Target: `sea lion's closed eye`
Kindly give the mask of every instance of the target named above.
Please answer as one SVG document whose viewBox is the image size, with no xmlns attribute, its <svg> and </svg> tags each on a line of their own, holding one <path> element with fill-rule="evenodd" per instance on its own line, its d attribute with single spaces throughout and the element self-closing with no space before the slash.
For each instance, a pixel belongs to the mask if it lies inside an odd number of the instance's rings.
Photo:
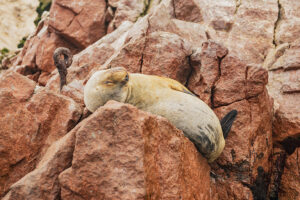
<svg viewBox="0 0 300 200">
<path fill-rule="evenodd" d="M 115 83 L 112 81 L 104 81 L 104 84 L 109 85 L 113 85 Z"/>
</svg>

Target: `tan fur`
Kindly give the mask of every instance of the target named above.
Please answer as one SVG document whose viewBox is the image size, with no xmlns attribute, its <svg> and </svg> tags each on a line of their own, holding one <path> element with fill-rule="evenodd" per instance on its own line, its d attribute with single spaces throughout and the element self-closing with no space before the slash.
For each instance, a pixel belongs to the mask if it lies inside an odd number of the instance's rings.
<svg viewBox="0 0 300 200">
<path fill-rule="evenodd" d="M 179 129 L 183 131 L 185 135 L 194 143 L 199 151 L 211 162 L 215 160 L 221 153 L 225 145 L 225 142 L 219 120 L 212 110 L 205 103 L 195 96 L 185 87 L 178 82 L 172 79 L 149 75 L 129 73 L 123 68 L 115 68 L 96 72 L 88 81 L 84 89 L 84 101 L 87 108 L 93 113 L 99 107 L 103 105 L 109 100 L 114 100 L 125 103 L 131 104 L 142 110 L 147 111 L 162 116 L 166 118 Z M 130 78 L 126 82 L 126 76 Z"/>
</svg>

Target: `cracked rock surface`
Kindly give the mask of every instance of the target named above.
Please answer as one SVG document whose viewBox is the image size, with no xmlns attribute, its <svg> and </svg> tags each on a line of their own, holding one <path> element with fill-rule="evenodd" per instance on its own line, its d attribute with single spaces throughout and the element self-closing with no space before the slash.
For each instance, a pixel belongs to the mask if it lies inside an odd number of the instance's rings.
<svg viewBox="0 0 300 200">
<path fill-rule="evenodd" d="M 114 0 L 88 1 L 54 0 L 48 17 L 41 21 L 32 37 L 28 39 L 13 66 L 0 74 L 0 196 L 4 199 L 210 199 L 300 199 L 299 168 L 300 126 L 300 31 L 299 14 L 300 2 L 287 0 L 212 0 Z M 182 83 L 212 108 L 220 119 L 233 108 L 239 112 L 227 139 L 224 151 L 216 161 L 209 165 L 188 139 L 164 118 L 140 111 L 132 106 L 111 101 L 88 117 L 83 101 L 84 84 L 95 71 L 121 66 L 131 72 L 149 74 L 173 78 Z M 68 47 L 74 55 L 72 66 L 68 67 L 67 84 L 59 91 L 59 76 L 52 59 L 52 52 L 59 46 Z"/>
</svg>

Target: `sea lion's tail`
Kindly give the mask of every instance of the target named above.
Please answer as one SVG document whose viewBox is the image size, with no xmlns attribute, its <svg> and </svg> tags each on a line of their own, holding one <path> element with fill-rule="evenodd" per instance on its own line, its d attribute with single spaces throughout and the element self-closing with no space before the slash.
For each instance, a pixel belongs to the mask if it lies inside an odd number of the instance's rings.
<svg viewBox="0 0 300 200">
<path fill-rule="evenodd" d="M 229 132 L 234 121 L 236 117 L 238 112 L 236 111 L 238 110 L 233 110 L 231 111 L 225 115 L 226 116 L 222 118 L 220 122 L 221 124 L 222 129 L 224 138 L 227 138 Z"/>
</svg>

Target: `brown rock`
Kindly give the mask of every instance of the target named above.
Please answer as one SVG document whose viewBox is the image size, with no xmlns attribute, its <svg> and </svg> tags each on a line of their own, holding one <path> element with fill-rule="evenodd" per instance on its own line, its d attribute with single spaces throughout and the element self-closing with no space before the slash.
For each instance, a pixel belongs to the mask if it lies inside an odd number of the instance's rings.
<svg viewBox="0 0 300 200">
<path fill-rule="evenodd" d="M 245 200 L 249 200 L 253 199 L 253 196 L 251 190 L 240 183 L 236 181 L 231 181 L 217 180 L 217 181 L 213 178 L 211 178 L 211 185 L 212 193 L 211 191 L 212 196 L 211 199 L 216 200 L 225 200 L 232 199 Z"/>
<path fill-rule="evenodd" d="M 12 72 L 4 73 L 4 74 L 0 76 L 0 88 L 9 90 L 12 95 L 19 101 L 25 102 L 27 100 L 32 96 L 35 88 L 36 84 L 35 82 L 23 76 L 18 73 L 11 71 Z"/>
<path fill-rule="evenodd" d="M 0 81 L 1 91 L 1 114 L 0 119 L 1 133 L 2 137 L 0 139 L 1 155 L 0 167 L 1 165 L 0 192 L 1 196 L 10 186 L 10 185 L 28 173 L 33 170 L 39 158 L 51 143 L 57 140 L 64 135 L 75 126 L 80 117 L 82 111 L 77 104 L 70 99 L 50 92 L 45 90 L 41 89 L 34 94 L 36 83 L 15 72 L 9 72 L 3 74 Z"/>
<path fill-rule="evenodd" d="M 274 129 L 274 141 L 281 141 L 290 136 L 294 136 L 299 133 L 300 127 L 300 105 L 296 103 L 300 101 L 300 93 L 299 95 L 300 87 L 299 81 L 300 77 L 300 69 L 299 67 L 300 59 L 299 55 L 300 51 L 300 41 L 299 40 L 291 44 L 290 47 L 283 52 L 282 56 L 276 59 L 273 65 L 270 65 L 269 80 L 268 89 L 270 94 L 274 99 L 275 106 L 274 109 L 275 115 L 275 119 L 273 123 Z"/>
<path fill-rule="evenodd" d="M 221 69 L 221 75 L 219 79 L 216 83 L 214 92 L 214 106 L 219 106 L 231 104 L 233 102 L 239 101 L 246 98 L 250 98 L 258 95 L 262 93 L 268 81 L 268 76 L 267 71 L 261 68 L 247 66 L 242 62 L 235 57 L 227 56 L 222 60 L 220 71 Z"/>
<path fill-rule="evenodd" d="M 25 68 L 21 70 L 21 72 L 19 68 L 20 73 L 24 75 L 30 75 L 35 73 L 40 70 L 49 73 L 56 69 L 54 63 L 52 56 L 55 49 L 61 46 L 66 47 L 71 49 L 73 53 L 78 51 L 73 45 L 68 42 L 64 40 L 59 36 L 48 28 L 48 26 L 44 26 L 42 29 L 27 41 L 19 57 L 17 62 Z M 42 84 L 46 84 L 43 81 Z"/>
<path fill-rule="evenodd" d="M 146 10 L 149 5 L 148 5 L 151 1 L 130 0 L 129 0 L 120 0 L 115 4 L 115 8 L 114 9 L 116 10 L 114 14 L 114 18 L 110 23 L 109 28 L 110 26 L 112 30 L 111 31 L 117 28 L 121 25 L 122 22 L 127 21 L 135 22 L 141 16 L 146 14 L 147 10 Z"/>
<path fill-rule="evenodd" d="M 47 72 L 42 72 L 39 77 L 38 80 L 39 85 L 44 86 L 45 86 L 51 77 L 51 74 Z"/>
<path fill-rule="evenodd" d="M 212 166 L 213 170 L 216 175 L 216 180 L 218 188 L 218 196 L 223 197 L 223 193 L 227 193 L 229 199 L 234 198 L 239 195 L 241 199 L 245 199 L 249 198 L 249 193 L 246 191 L 257 189 L 256 181 L 258 177 L 257 172 L 258 167 L 262 166 L 266 174 L 270 172 L 271 163 L 269 159 L 272 151 L 272 104 L 265 90 L 257 96 L 241 100 L 226 106 L 215 109 L 218 116 L 222 117 L 232 109 L 238 109 L 238 115 L 236 121 L 235 121 L 227 139 L 224 151 Z M 242 191 L 233 189 L 237 187 L 233 184 L 236 180 L 244 185 L 244 187 L 240 187 Z M 266 188 L 264 191 L 258 191 L 267 197 L 268 193 Z M 263 184 L 267 186 L 268 182 L 268 178 L 263 180 Z M 253 199 L 257 198 L 256 194 L 253 192 Z"/>
<path fill-rule="evenodd" d="M 273 149 L 272 162 L 272 170 L 270 176 L 270 187 L 269 192 L 270 190 L 270 196 L 269 194 L 270 199 L 279 199 L 278 195 L 279 193 L 281 182 L 281 180 L 285 165 L 286 161 L 287 154 L 284 149 L 281 149 L 277 147 L 274 147 Z"/>
<path fill-rule="evenodd" d="M 40 89 L 31 99 L 26 106 L 29 111 L 35 116 L 37 120 L 40 125 L 39 130 L 39 136 L 40 141 L 43 141 L 43 148 L 41 154 L 43 154 L 48 147 L 54 142 L 65 135 L 69 131 L 74 127 L 80 118 L 82 111 L 80 107 L 71 99 L 65 96 L 54 93 L 45 89 Z"/>
<path fill-rule="evenodd" d="M 55 29 L 69 41 L 77 46 L 81 48 L 86 47 L 99 39 L 106 34 L 105 17 L 106 8 L 106 4 L 105 0 L 95 1 L 91 0 L 85 1 L 81 0 L 75 2 L 71 0 L 55 0 L 51 8 L 50 13 L 50 20 L 49 25 Z"/>
<path fill-rule="evenodd" d="M 193 22 L 199 22 L 203 21 L 203 16 L 202 18 L 201 12 L 197 4 L 198 3 L 196 0 L 196 2 L 192 0 L 188 1 L 182 0 L 174 0 L 174 13 L 176 18 L 180 20 L 188 21 Z"/>
<path fill-rule="evenodd" d="M 15 72 L 1 73 L 0 82 L 0 110 L 1 108 L 0 117 L 0 159 L 0 197 L 6 192 L 10 185 L 16 181 L 24 175 L 32 170 L 34 166 L 34 156 L 37 149 L 35 145 L 37 141 L 36 136 L 39 128 L 36 120 L 30 112 L 24 108 L 24 104 L 32 95 L 35 87 L 35 83 L 29 79 Z"/>
<path fill-rule="evenodd" d="M 127 29 L 131 27 L 132 23 L 128 22 L 124 22 L 119 28 L 112 33 L 107 35 L 84 50 L 74 56 L 72 65 L 68 69 L 67 81 L 67 85 L 63 87 L 62 94 L 72 98 L 78 103 L 83 105 L 83 87 L 85 83 L 89 78 L 92 73 L 96 70 L 106 68 L 102 66 L 113 54 L 115 52 L 119 50 L 124 42 L 127 33 Z M 60 92 L 60 83 L 59 76 L 57 70 L 56 70 L 50 75 L 51 77 L 47 83 L 46 87 L 55 92 Z"/>
<path fill-rule="evenodd" d="M 300 197 L 300 168 L 299 170 L 300 163 L 300 159 L 299 155 L 300 153 L 300 149 L 298 148 L 293 154 L 288 157 L 287 158 L 285 164 L 284 171 L 281 178 L 281 182 L 279 195 L 279 199 L 285 200 L 294 199 L 299 199 Z"/>
<path fill-rule="evenodd" d="M 221 73 L 220 68 L 221 60 L 227 55 L 228 51 L 226 48 L 214 42 L 209 40 L 210 41 L 202 43 L 202 48 L 198 48 L 191 56 L 191 63 L 194 71 L 189 79 L 188 86 L 195 94 L 199 95 L 201 100 L 202 100 L 206 103 L 211 106 L 212 92 L 215 86 L 216 81 L 220 78 Z"/>
<path fill-rule="evenodd" d="M 33 115 L 20 103 L 20 99 L 14 96 L 14 94 L 12 90 L 1 88 L 0 93 L 0 107 L 1 111 L 0 116 L 0 136 L 0 167 L 0 197 L 7 191 L 11 184 L 12 184 L 18 180 L 23 176 L 33 170 L 35 166 L 35 161 L 38 150 L 38 141 L 39 125 L 37 121 Z"/>
<path fill-rule="evenodd" d="M 65 169 L 71 165 L 72 158 L 72 154 L 74 149 L 75 141 L 75 137 L 74 130 L 52 144 L 49 148 L 46 153 L 33 171 L 29 173 L 10 187 L 10 190 L 3 199 L 4 200 L 44 199 L 55 199 L 60 198 L 60 187 L 58 181 L 58 175 Z"/>
<path fill-rule="evenodd" d="M 149 22 L 148 33 L 159 31 L 167 32 L 176 34 L 181 37 L 185 40 L 189 42 L 193 46 L 200 47 L 204 41 L 208 40 L 206 33 L 206 27 L 200 24 L 178 20 L 174 18 L 174 13 L 173 4 L 169 1 L 162 1 L 153 11 L 148 18 L 149 18 Z"/>
<path fill-rule="evenodd" d="M 146 39 L 145 43 L 145 47 L 143 51 L 141 63 L 141 67 L 140 71 L 144 74 L 148 74 L 157 75 L 168 77 L 177 80 L 183 84 L 186 84 L 189 75 L 191 71 L 191 67 L 189 61 L 189 57 L 191 54 L 191 47 L 183 39 L 178 36 L 174 34 L 162 32 L 155 32 L 150 34 Z"/>
<path fill-rule="evenodd" d="M 196 150 L 194 146 L 188 139 L 183 136 L 182 132 L 175 128 L 163 118 L 146 113 L 138 110 L 132 106 L 111 101 L 85 120 L 76 134 L 76 144 L 71 168 L 64 171 L 59 177 L 60 184 L 62 188 L 61 194 L 63 199 L 142 199 L 146 198 L 157 199 L 189 199 L 193 198 L 198 199 L 209 199 L 209 167 L 206 161 Z"/>
<path fill-rule="evenodd" d="M 280 0 L 278 2 L 280 6 L 279 18 L 278 19 L 277 26 L 275 30 L 275 41 L 277 45 L 285 43 L 291 43 L 296 40 L 299 39 L 300 29 L 300 16 L 298 11 L 300 7 L 300 2 L 296 1 Z"/>
<path fill-rule="evenodd" d="M 41 31 L 37 37 L 39 37 L 39 44 L 36 50 L 35 61 L 36 64 L 39 69 L 46 72 L 50 73 L 54 70 L 56 69 L 54 64 L 53 57 L 53 53 L 57 47 L 66 47 L 71 49 L 72 53 L 76 52 L 75 47 L 71 44 L 67 42 L 66 42 L 59 36 L 55 33 L 47 30 L 46 29 L 44 33 L 42 33 L 42 29 Z"/>
</svg>

